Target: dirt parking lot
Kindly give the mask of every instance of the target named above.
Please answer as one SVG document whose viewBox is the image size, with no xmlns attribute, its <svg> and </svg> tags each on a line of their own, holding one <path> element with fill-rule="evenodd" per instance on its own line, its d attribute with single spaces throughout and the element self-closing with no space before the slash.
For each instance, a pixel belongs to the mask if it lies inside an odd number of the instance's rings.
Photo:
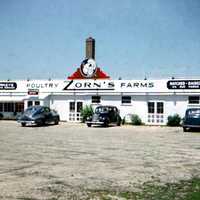
<svg viewBox="0 0 200 200">
<path fill-rule="evenodd" d="M 62 123 L 57 126 L 33 127 L 22 127 L 14 121 L 0 121 L 0 199 L 19 199 L 28 200 L 53 199 L 87 199 L 85 191 L 90 190 L 126 190 L 133 191 L 138 187 L 136 186 L 148 181 L 157 181 L 163 183 L 189 179 L 194 176 L 200 176 L 200 133 L 183 133 L 182 128 L 156 127 L 149 127 L 145 126 L 139 127 L 133 126 L 129 126 L 102 128 L 89 128 L 82 124 L 74 124 Z"/>
</svg>

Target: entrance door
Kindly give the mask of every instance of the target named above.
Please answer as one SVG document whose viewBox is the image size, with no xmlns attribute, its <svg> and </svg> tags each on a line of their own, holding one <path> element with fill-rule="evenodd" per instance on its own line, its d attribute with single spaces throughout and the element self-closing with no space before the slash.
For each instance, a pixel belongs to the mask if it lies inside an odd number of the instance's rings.
<svg viewBox="0 0 200 200">
<path fill-rule="evenodd" d="M 83 106 L 83 102 L 77 101 L 71 101 L 73 102 L 69 102 L 69 121 L 74 122 L 80 122 L 81 120 L 81 111 Z"/>
<path fill-rule="evenodd" d="M 156 101 L 150 101 L 152 102 L 148 102 L 148 124 L 155 124 L 159 125 L 160 123 L 160 125 L 164 124 L 164 102 L 158 101 L 154 102 Z"/>
</svg>

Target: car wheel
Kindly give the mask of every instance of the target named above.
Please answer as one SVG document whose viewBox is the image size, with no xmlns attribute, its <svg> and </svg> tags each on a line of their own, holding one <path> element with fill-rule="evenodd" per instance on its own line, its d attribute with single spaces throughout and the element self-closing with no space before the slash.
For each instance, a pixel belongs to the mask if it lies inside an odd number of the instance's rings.
<svg viewBox="0 0 200 200">
<path fill-rule="evenodd" d="M 117 121 L 117 126 L 121 126 L 121 118 L 118 118 Z"/>
<path fill-rule="evenodd" d="M 188 132 L 188 129 L 185 127 L 183 127 L 183 132 Z"/>
<path fill-rule="evenodd" d="M 59 120 L 60 119 L 56 118 L 55 123 L 55 125 L 58 125 L 59 124 Z"/>
<path fill-rule="evenodd" d="M 91 124 L 89 123 L 86 124 L 88 125 L 86 126 L 91 127 Z"/>
<path fill-rule="evenodd" d="M 24 123 L 23 121 L 21 124 L 22 127 L 25 127 L 26 125 L 25 121 Z"/>
<path fill-rule="evenodd" d="M 104 127 L 108 127 L 109 124 L 108 121 L 105 121 L 103 125 Z"/>
<path fill-rule="evenodd" d="M 44 126 L 45 125 L 45 121 L 46 120 L 42 119 L 37 122 L 36 123 L 37 126 Z"/>
</svg>

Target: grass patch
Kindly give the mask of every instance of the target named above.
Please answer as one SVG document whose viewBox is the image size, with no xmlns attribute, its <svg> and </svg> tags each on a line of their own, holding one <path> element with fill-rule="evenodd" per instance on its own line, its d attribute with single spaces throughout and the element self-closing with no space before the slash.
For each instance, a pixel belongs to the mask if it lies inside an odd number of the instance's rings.
<svg viewBox="0 0 200 200">
<path fill-rule="evenodd" d="M 185 181 L 181 181 L 177 183 L 169 183 L 162 185 L 156 185 L 155 183 L 151 182 L 144 183 L 139 189 L 141 190 L 140 192 L 122 191 L 124 192 L 104 191 L 90 191 L 89 196 L 93 198 L 97 198 L 101 200 L 111 200 L 119 198 L 132 200 L 200 200 L 200 178 L 192 178 L 192 179 Z"/>
</svg>

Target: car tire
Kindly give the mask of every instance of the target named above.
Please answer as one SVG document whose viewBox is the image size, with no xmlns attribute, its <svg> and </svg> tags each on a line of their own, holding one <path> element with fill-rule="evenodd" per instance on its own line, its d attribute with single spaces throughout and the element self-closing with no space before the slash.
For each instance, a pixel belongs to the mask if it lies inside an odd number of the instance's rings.
<svg viewBox="0 0 200 200">
<path fill-rule="evenodd" d="M 188 129 L 185 127 L 183 127 L 183 132 L 188 132 Z"/>
<path fill-rule="evenodd" d="M 117 126 L 121 126 L 121 119 L 120 116 L 117 120 Z"/>
<path fill-rule="evenodd" d="M 21 124 L 22 127 L 25 127 L 26 125 L 25 121 L 24 123 L 23 121 Z"/>
<path fill-rule="evenodd" d="M 36 126 L 44 126 L 45 125 L 45 121 L 46 120 L 42 119 L 36 123 Z"/>
<path fill-rule="evenodd" d="M 56 124 L 54 125 L 57 125 L 59 124 L 59 119 L 57 117 L 54 123 Z"/>
<path fill-rule="evenodd" d="M 108 121 L 105 121 L 103 125 L 104 127 L 108 127 L 109 124 Z"/>
<path fill-rule="evenodd" d="M 91 124 L 89 123 L 86 124 L 88 125 L 86 126 L 91 127 Z"/>
</svg>

